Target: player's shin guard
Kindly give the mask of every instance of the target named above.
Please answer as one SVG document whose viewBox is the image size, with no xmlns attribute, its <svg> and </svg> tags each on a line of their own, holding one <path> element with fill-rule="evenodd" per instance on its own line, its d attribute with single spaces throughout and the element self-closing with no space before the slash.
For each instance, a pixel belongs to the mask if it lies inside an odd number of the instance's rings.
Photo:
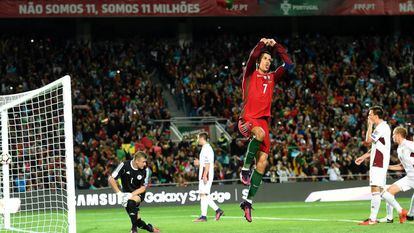
<svg viewBox="0 0 414 233">
<path fill-rule="evenodd" d="M 126 209 L 129 216 L 131 220 L 131 223 L 133 227 L 136 227 L 138 223 L 137 218 L 138 211 L 137 204 L 134 200 L 128 200 Z"/>
<path fill-rule="evenodd" d="M 402 208 L 396 200 L 394 196 L 395 195 L 393 195 L 386 191 L 384 191 L 382 195 L 382 196 L 387 202 L 388 203 L 397 210 L 397 211 L 399 214 L 402 210 Z"/>
<path fill-rule="evenodd" d="M 411 202 L 409 211 L 408 215 L 411 217 L 413 217 L 414 215 L 414 194 L 411 199 Z"/>
<path fill-rule="evenodd" d="M 258 189 L 262 181 L 263 174 L 261 174 L 256 170 L 254 170 L 254 171 L 251 178 L 251 185 L 250 185 L 248 194 L 247 199 L 251 199 L 250 200 L 255 196 Z"/>
<path fill-rule="evenodd" d="M 259 149 L 260 145 L 262 142 L 253 137 L 249 143 L 246 154 L 245 155 L 243 167 L 245 169 L 250 169 L 251 164 L 255 156 Z"/>
<path fill-rule="evenodd" d="M 219 208 L 212 198 L 211 195 L 207 195 L 206 198 L 207 196 L 207 200 L 208 206 L 209 206 L 215 211 L 217 211 Z"/>
<path fill-rule="evenodd" d="M 205 216 L 205 217 L 207 216 L 208 204 L 207 198 L 205 194 L 201 194 L 200 197 L 200 202 L 201 212 L 201 216 Z"/>
<path fill-rule="evenodd" d="M 371 203 L 371 207 L 370 220 L 375 221 L 377 220 L 377 217 L 381 202 L 381 196 L 379 192 L 373 192 L 372 195 Z"/>
<path fill-rule="evenodd" d="M 387 215 L 386 216 L 387 220 L 393 220 L 393 212 L 394 208 L 387 202 L 386 207 L 386 211 Z"/>
</svg>

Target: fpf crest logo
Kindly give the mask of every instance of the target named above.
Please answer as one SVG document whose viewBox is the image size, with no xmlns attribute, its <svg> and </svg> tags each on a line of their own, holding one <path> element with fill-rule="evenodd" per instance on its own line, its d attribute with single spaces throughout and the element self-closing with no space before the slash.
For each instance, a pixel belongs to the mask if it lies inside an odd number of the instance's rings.
<svg viewBox="0 0 414 233">
<path fill-rule="evenodd" d="M 289 15 L 289 11 L 291 10 L 292 6 L 289 2 L 288 0 L 284 0 L 284 1 L 285 2 L 281 3 L 280 7 L 281 5 L 281 10 L 283 11 L 283 15 Z"/>
</svg>

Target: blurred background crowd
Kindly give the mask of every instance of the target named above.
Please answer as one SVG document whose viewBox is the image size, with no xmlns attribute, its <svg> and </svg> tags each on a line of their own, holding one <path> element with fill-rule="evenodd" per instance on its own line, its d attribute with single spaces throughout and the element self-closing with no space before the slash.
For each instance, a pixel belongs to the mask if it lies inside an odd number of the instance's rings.
<svg viewBox="0 0 414 233">
<path fill-rule="evenodd" d="M 150 39 L 136 38 L 101 39 L 92 43 L 51 37 L 22 37 L 0 36 L 0 70 L 2 95 L 31 90 L 42 86 L 69 73 L 72 77 L 74 142 L 76 186 L 80 189 L 94 189 L 108 186 L 107 177 L 119 163 L 130 158 L 135 151 L 142 150 L 148 153 L 148 167 L 152 171 L 151 184 L 170 184 L 182 186 L 197 180 L 198 171 L 193 162 L 200 150 L 194 139 L 189 137 L 180 142 L 172 142 L 168 120 L 172 117 L 170 109 L 172 102 L 187 116 L 213 116 L 226 119 L 225 128 L 231 136 L 231 141 L 222 135 L 213 146 L 215 153 L 215 179 L 222 183 L 237 181 L 246 148 L 246 139 L 239 134 L 237 127 L 238 114 L 241 108 L 241 85 L 243 68 L 251 50 L 260 39 L 260 35 L 242 36 L 224 33 L 195 39 L 190 43 L 183 44 L 169 39 L 154 41 Z M 263 179 L 267 182 L 335 181 L 367 178 L 368 162 L 358 167 L 353 160 L 367 151 L 369 146 L 364 144 L 368 107 L 381 104 L 386 112 L 385 120 L 392 126 L 405 125 L 412 136 L 414 132 L 410 124 L 414 114 L 414 97 L 413 93 L 414 77 L 414 42 L 412 37 L 383 35 L 333 36 L 314 34 L 281 37 L 276 40 L 287 48 L 295 66 L 276 86 L 272 106 L 271 135 L 271 147 L 268 170 Z M 277 57 L 273 69 L 282 63 Z M 170 94 L 174 99 L 166 99 L 165 94 Z M 392 162 L 396 163 L 397 158 L 393 157 Z"/>
</svg>

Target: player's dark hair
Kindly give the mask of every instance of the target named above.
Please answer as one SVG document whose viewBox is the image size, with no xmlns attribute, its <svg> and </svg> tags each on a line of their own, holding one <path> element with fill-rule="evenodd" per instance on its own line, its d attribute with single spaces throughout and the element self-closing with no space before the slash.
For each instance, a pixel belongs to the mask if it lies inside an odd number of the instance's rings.
<svg viewBox="0 0 414 233">
<path fill-rule="evenodd" d="M 134 160 L 140 159 L 142 158 L 147 159 L 147 157 L 148 157 L 146 153 L 142 151 L 137 151 L 134 155 Z"/>
<path fill-rule="evenodd" d="M 396 134 L 400 134 L 403 138 L 406 138 L 408 133 L 406 128 L 402 127 L 403 126 L 399 126 L 395 128 L 394 131 Z"/>
<path fill-rule="evenodd" d="M 260 64 L 260 62 L 262 58 L 264 55 L 265 54 L 267 54 L 271 56 L 272 58 L 272 56 L 271 52 L 267 50 L 263 50 L 259 56 L 256 62 L 258 64 Z"/>
<path fill-rule="evenodd" d="M 381 106 L 374 106 L 369 109 L 369 110 L 373 112 L 373 114 L 378 116 L 381 120 L 383 117 L 383 112 L 384 112 Z"/>
<path fill-rule="evenodd" d="M 209 140 L 209 136 L 207 132 L 202 132 L 198 134 L 199 139 L 200 138 L 204 138 L 207 142 Z"/>
</svg>

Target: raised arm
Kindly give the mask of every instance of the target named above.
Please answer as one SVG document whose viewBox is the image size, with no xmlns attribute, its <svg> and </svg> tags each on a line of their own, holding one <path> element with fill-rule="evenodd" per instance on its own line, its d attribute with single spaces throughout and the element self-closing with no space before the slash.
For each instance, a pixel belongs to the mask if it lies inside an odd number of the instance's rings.
<svg viewBox="0 0 414 233">
<path fill-rule="evenodd" d="M 269 41 L 269 45 L 272 46 L 272 57 L 274 57 L 277 55 L 282 59 L 283 63 L 282 65 L 278 67 L 274 73 L 275 73 L 275 77 L 277 78 L 281 77 L 284 72 L 287 71 L 291 70 L 293 67 L 293 63 L 291 59 L 287 53 L 287 51 L 281 44 L 277 43 L 274 39 L 270 39 Z"/>
<path fill-rule="evenodd" d="M 371 143 L 375 140 L 375 141 L 378 140 L 378 132 L 374 132 L 374 135 L 373 132 L 373 122 L 368 118 L 367 124 L 367 128 L 365 142 L 370 144 Z"/>
<path fill-rule="evenodd" d="M 250 54 L 248 59 L 244 73 L 244 77 L 249 77 L 254 71 L 256 67 L 256 62 L 260 55 L 262 48 L 266 46 L 267 40 L 268 39 L 262 38 L 259 42 L 253 49 Z"/>
<path fill-rule="evenodd" d="M 272 47 L 272 55 L 274 56 L 278 55 L 282 60 L 284 63 L 282 66 L 286 69 L 284 70 L 289 70 L 293 68 L 293 63 L 287 52 L 286 48 L 285 48 L 280 44 L 276 42 L 272 39 L 271 41 L 270 39 L 270 44 Z"/>
</svg>

